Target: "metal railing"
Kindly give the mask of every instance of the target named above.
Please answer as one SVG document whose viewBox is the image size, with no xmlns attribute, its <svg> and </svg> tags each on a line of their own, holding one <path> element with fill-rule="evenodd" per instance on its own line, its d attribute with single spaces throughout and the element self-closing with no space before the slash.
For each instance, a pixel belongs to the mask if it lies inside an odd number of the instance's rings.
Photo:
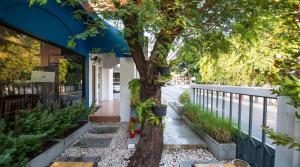
<svg viewBox="0 0 300 167">
<path fill-rule="evenodd" d="M 44 93 L 50 90 L 54 91 L 55 87 L 54 88 L 54 83 L 47 84 L 35 83 L 13 83 L 15 84 L 0 83 L 0 118 L 6 118 L 13 117 L 19 114 L 20 110 L 32 108 L 37 105 L 38 101 L 42 102 L 45 106 L 53 106 L 54 95 Z M 58 102 L 61 106 L 65 106 L 83 98 L 81 94 L 82 90 L 82 84 L 65 84 L 63 85 L 58 85 L 59 97 Z M 42 92 L 44 88 L 45 92 Z"/>
<path fill-rule="evenodd" d="M 241 158 L 244 159 L 254 166 L 274 166 L 275 148 L 271 145 L 272 141 L 267 138 L 265 131 L 263 131 L 261 127 L 269 126 L 276 129 L 277 113 L 277 97 L 272 93 L 271 89 L 266 88 L 250 87 L 221 86 L 209 85 L 194 84 L 190 86 L 190 98 L 194 105 L 198 105 L 205 111 L 215 113 L 219 117 L 229 120 L 232 124 L 234 124 L 244 137 L 242 137 L 244 141 L 237 144 L 238 149 L 237 154 L 237 158 Z M 256 155 L 252 155 L 251 151 L 251 147 L 255 148 Z M 269 108 L 273 108 L 272 112 L 268 113 Z M 270 120 L 266 119 L 271 113 Z M 263 157 L 257 157 L 257 155 L 261 155 Z"/>
<path fill-rule="evenodd" d="M 37 95 L 41 93 L 41 84 L 37 83 L 14 83 L 12 84 L 0 83 L 0 97 L 15 95 L 24 95 L 35 94 Z M 59 87 L 59 93 L 68 93 L 82 91 L 82 84 L 60 84 Z"/>
<path fill-rule="evenodd" d="M 14 96 L 1 97 L 0 100 L 0 118 L 6 118 L 13 117 L 18 114 L 20 110 L 25 109 L 32 108 L 36 106 L 38 102 L 39 98 L 37 95 L 12 95 Z"/>
</svg>

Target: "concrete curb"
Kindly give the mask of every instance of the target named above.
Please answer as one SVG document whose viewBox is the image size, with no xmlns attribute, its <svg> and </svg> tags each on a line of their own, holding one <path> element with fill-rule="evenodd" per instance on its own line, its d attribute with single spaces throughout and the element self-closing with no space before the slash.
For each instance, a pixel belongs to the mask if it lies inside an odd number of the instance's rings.
<svg viewBox="0 0 300 167">
<path fill-rule="evenodd" d="M 169 102 L 168 105 L 176 112 L 180 115 L 181 112 L 183 108 L 183 105 L 179 104 L 176 102 Z"/>
<path fill-rule="evenodd" d="M 91 126 L 91 123 L 88 122 L 80 128 L 64 139 L 57 139 L 58 143 L 57 143 L 50 148 L 40 154 L 28 162 L 26 166 L 29 167 L 44 167 L 49 166 L 50 163 L 54 161 L 53 160 L 61 154 L 62 154 L 64 150 L 77 140 L 80 136 L 89 130 Z"/>
<path fill-rule="evenodd" d="M 232 160 L 236 158 L 236 144 L 234 143 L 219 143 L 203 131 L 199 128 L 196 128 L 192 123 L 186 116 L 182 116 L 182 118 L 187 125 L 197 134 L 206 142 L 208 149 L 208 150 L 212 152 L 215 157 L 219 160 Z"/>
</svg>

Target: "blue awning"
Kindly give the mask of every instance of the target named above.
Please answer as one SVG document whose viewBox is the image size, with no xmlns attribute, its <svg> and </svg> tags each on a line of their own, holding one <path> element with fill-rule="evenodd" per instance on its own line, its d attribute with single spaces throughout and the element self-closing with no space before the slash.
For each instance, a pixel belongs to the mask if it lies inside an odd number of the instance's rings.
<svg viewBox="0 0 300 167">
<path fill-rule="evenodd" d="M 27 0 L 10 0 L 8 1 L 0 1 L 0 23 L 6 25 L 23 32 L 50 43 L 57 45 L 61 47 L 67 48 L 67 42 L 70 36 L 83 32 L 86 26 L 72 17 L 72 13 L 75 9 L 65 6 L 63 7 L 59 5 L 53 0 L 48 0 L 47 4 L 42 6 L 36 5 L 29 7 L 29 4 Z M 99 48 L 101 52 L 115 52 L 117 57 L 125 57 L 124 53 L 128 53 L 129 49 L 126 41 L 117 29 L 105 22 L 108 28 L 103 30 L 98 36 L 84 40 L 76 40 L 77 44 L 76 47 L 71 49 L 75 52 L 84 56 L 88 56 L 92 49 Z"/>
</svg>

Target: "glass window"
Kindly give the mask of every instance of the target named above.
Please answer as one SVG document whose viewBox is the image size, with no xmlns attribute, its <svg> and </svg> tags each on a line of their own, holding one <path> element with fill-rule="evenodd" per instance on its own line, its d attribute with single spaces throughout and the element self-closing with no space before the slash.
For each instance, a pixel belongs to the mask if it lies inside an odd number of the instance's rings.
<svg viewBox="0 0 300 167">
<path fill-rule="evenodd" d="M 62 107 L 82 100 L 82 94 L 83 90 L 82 86 L 83 78 L 83 61 L 81 56 L 67 49 L 58 47 L 54 45 L 45 42 L 3 26 L 0 26 L 0 105 L 1 115 L 8 116 L 6 115 L 15 114 L 18 110 L 33 107 L 39 102 L 50 107 Z"/>
</svg>

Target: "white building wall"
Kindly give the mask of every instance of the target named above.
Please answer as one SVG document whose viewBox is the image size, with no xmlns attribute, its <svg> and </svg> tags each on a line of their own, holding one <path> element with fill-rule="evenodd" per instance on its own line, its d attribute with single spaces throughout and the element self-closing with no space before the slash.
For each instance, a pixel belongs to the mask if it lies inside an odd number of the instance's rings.
<svg viewBox="0 0 300 167">
<path fill-rule="evenodd" d="M 102 96 L 101 100 L 103 101 L 108 100 L 113 100 L 113 68 L 108 68 L 110 69 L 102 69 L 102 88 L 101 92 Z"/>
<path fill-rule="evenodd" d="M 98 63 L 93 63 L 89 57 L 88 61 L 89 61 L 88 65 L 89 63 L 89 96 L 88 94 L 89 98 L 89 102 L 88 102 L 90 106 L 91 106 L 93 102 L 91 101 L 93 100 L 92 97 L 93 90 L 92 83 L 93 85 L 92 81 L 93 82 L 92 78 L 93 76 L 92 77 L 93 71 L 92 73 L 93 65 L 95 68 L 95 94 L 96 104 L 98 104 L 99 98 L 100 98 L 97 92 L 99 91 L 98 84 L 99 83 L 98 80 L 98 72 L 99 72 L 98 70 L 100 66 L 100 64 Z"/>
<path fill-rule="evenodd" d="M 115 57 L 114 53 L 103 53 L 99 54 L 90 54 L 89 63 L 89 73 L 88 71 L 89 79 L 89 103 L 91 106 L 92 102 L 92 92 L 93 94 L 92 85 L 92 66 L 95 66 L 95 93 L 96 103 L 97 105 L 100 101 L 109 100 L 113 100 L 113 67 L 117 64 L 119 63 L 119 58 Z M 100 63 L 91 61 L 93 60 L 90 59 L 94 57 L 97 56 L 101 57 L 101 61 Z M 99 69 L 100 66 L 100 71 Z"/>
<path fill-rule="evenodd" d="M 88 93 L 89 98 L 87 99 L 89 99 L 88 103 L 90 107 L 92 104 L 92 62 L 90 58 L 88 58 L 87 62 L 88 60 L 89 69 L 88 67 L 89 72 L 88 70 L 89 77 L 88 75 L 89 79 L 89 95 Z"/>
<path fill-rule="evenodd" d="M 120 114 L 121 122 L 128 122 L 130 118 L 130 91 L 128 87 L 128 82 L 133 79 L 136 78 L 137 74 L 137 73 L 133 59 L 134 58 L 128 58 L 123 57 L 125 58 L 120 58 Z"/>
</svg>

